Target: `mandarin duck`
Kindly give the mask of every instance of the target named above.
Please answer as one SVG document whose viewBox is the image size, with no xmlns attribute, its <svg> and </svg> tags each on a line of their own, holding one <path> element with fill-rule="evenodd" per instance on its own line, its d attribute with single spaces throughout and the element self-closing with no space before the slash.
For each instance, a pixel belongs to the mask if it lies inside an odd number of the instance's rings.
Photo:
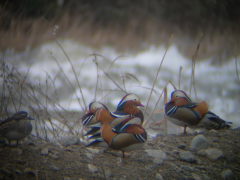
<svg viewBox="0 0 240 180">
<path fill-rule="evenodd" d="M 130 108 L 133 106 L 139 107 L 143 106 L 140 101 L 138 97 L 134 94 L 128 94 L 123 97 L 119 103 L 115 112 L 111 112 L 108 109 L 105 105 L 99 102 L 93 102 L 89 104 L 89 109 L 87 113 L 82 117 L 82 122 L 84 126 L 90 127 L 90 129 L 85 135 L 90 137 L 87 139 L 95 139 L 87 146 L 103 141 L 100 134 L 100 129 L 101 125 L 99 123 L 92 121 L 94 115 L 93 111 L 95 113 L 96 109 L 101 108 L 105 109 L 110 112 L 111 120 L 111 126 L 116 128 L 117 129 L 119 128 L 127 122 L 130 117 L 132 124 L 135 120 L 135 124 L 139 124 L 142 125 L 144 118 L 142 111 L 140 109 L 136 108 L 136 110 Z"/>
<path fill-rule="evenodd" d="M 144 143 L 147 139 L 147 134 L 145 130 L 141 125 L 142 121 L 139 117 L 135 117 L 131 116 L 126 118 L 120 118 L 114 119 L 114 115 L 113 117 L 111 113 L 106 107 L 106 106 L 101 107 L 103 108 L 92 109 L 89 113 L 85 115 L 83 120 L 85 123 L 87 119 L 89 124 L 94 123 L 100 122 L 101 123 L 101 127 L 100 131 L 101 137 L 108 145 L 110 148 L 117 149 L 121 150 L 123 153 L 123 158 L 124 156 L 124 149 L 131 145 L 140 143 Z M 133 102 L 129 104 L 133 104 L 129 107 L 135 111 L 137 111 L 137 107 L 139 104 L 138 100 Z M 88 119 L 90 118 L 91 120 Z"/>
<path fill-rule="evenodd" d="M 0 122 L 0 136 L 6 138 L 8 141 L 10 145 L 12 140 L 16 140 L 18 145 L 18 141 L 22 139 L 29 135 L 31 133 L 32 129 L 32 125 L 30 121 L 35 119 L 31 118 L 26 111 L 19 111 L 10 117 Z"/>
<path fill-rule="evenodd" d="M 202 128 L 210 130 L 211 129 L 217 129 L 230 128 L 230 126 L 231 122 L 227 122 L 209 110 L 208 105 L 205 101 L 202 101 L 198 103 L 197 102 L 193 102 L 185 92 L 181 90 L 176 90 L 171 93 L 171 98 L 169 102 L 165 104 L 165 113 L 168 118 L 169 116 L 169 120 L 175 124 L 184 127 L 184 134 L 186 134 L 186 129 L 187 127 L 194 128 Z"/>
</svg>

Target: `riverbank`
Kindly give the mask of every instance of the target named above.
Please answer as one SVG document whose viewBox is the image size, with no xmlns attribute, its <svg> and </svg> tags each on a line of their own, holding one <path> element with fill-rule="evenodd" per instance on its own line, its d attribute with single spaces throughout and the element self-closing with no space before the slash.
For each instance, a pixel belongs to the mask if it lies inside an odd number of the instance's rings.
<svg viewBox="0 0 240 180">
<path fill-rule="evenodd" d="M 153 179 L 166 180 L 170 179 L 175 180 L 189 180 L 232 179 L 240 179 L 240 171 L 239 167 L 240 161 L 240 129 L 235 130 L 222 130 L 218 131 L 212 130 L 199 135 L 191 134 L 185 136 L 181 135 L 176 135 L 160 136 L 153 139 L 149 139 L 142 149 L 137 150 L 127 153 L 127 156 L 123 159 L 120 151 L 108 150 L 106 153 L 104 147 L 99 147 L 87 148 L 79 141 L 73 141 L 72 145 L 67 146 L 59 145 L 43 142 L 39 140 L 25 142 L 17 147 L 0 147 L 0 179 L 17 179 L 66 180 L 119 179 L 123 180 L 128 179 Z"/>
</svg>

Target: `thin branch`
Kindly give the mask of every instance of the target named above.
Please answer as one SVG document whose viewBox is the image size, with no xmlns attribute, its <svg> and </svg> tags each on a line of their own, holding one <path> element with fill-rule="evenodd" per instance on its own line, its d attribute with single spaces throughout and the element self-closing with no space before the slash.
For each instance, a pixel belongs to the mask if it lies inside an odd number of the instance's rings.
<svg viewBox="0 0 240 180">
<path fill-rule="evenodd" d="M 168 45 L 165 51 L 161 61 L 158 68 L 157 73 L 153 82 L 153 84 L 148 98 L 145 110 L 145 113 L 147 109 L 153 92 L 153 90 L 157 81 L 158 77 L 159 74 L 164 60 L 168 50 L 170 46 L 171 45 Z"/>
<path fill-rule="evenodd" d="M 235 56 L 235 61 L 236 73 L 237 79 L 240 83 L 240 77 L 238 67 L 238 61 L 236 57 Z"/>
<path fill-rule="evenodd" d="M 198 52 L 200 48 L 201 43 L 204 37 L 204 34 L 203 34 L 200 39 L 198 43 L 194 54 L 192 60 L 192 68 L 191 77 L 190 86 L 190 90 L 189 92 L 191 96 L 192 87 L 194 90 L 195 95 L 197 98 L 197 95 L 195 83 L 195 72 L 196 60 L 198 53 Z"/>
<path fill-rule="evenodd" d="M 80 95 L 81 94 L 84 106 L 85 109 L 87 109 L 87 107 L 83 93 L 80 83 L 79 79 L 78 78 L 77 74 L 73 65 L 68 55 L 62 46 L 59 42 L 59 41 L 56 40 L 56 42 L 59 46 L 60 48 L 63 52 L 70 65 L 72 70 L 74 74 L 74 76 L 77 82 L 78 87 L 80 91 Z M 84 109 L 83 110 L 84 112 Z"/>
<path fill-rule="evenodd" d="M 179 69 L 178 83 L 178 88 L 181 89 L 181 79 L 183 67 L 181 65 Z"/>
</svg>

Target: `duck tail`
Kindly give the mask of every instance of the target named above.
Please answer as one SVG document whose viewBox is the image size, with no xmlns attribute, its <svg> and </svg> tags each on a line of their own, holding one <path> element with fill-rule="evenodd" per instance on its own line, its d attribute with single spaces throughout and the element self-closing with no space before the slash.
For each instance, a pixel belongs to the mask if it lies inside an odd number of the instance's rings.
<svg viewBox="0 0 240 180">
<path fill-rule="evenodd" d="M 218 116 L 214 113 L 209 111 L 206 115 L 207 115 L 208 119 L 216 124 L 217 124 L 216 129 L 227 129 L 231 128 L 232 124 L 232 122 L 229 122 L 224 120 Z"/>
</svg>

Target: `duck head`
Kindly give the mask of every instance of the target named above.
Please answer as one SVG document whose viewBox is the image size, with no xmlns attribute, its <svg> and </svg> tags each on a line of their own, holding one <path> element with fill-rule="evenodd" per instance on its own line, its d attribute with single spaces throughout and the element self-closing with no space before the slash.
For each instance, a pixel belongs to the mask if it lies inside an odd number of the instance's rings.
<svg viewBox="0 0 240 180">
<path fill-rule="evenodd" d="M 174 100 L 179 98 L 183 98 L 190 102 L 191 102 L 191 100 L 189 96 L 182 90 L 174 90 L 171 94 L 171 100 L 174 101 Z"/>
<path fill-rule="evenodd" d="M 103 110 L 109 112 L 109 111 L 106 105 L 103 104 L 99 102 L 95 101 L 91 103 L 90 102 L 88 110 L 85 114 L 84 116 L 83 114 L 82 121 L 83 125 L 85 126 L 97 123 L 98 122 L 100 121 L 95 117 L 95 116 L 100 113 L 96 113 L 101 110 L 101 111 Z"/>
<path fill-rule="evenodd" d="M 120 101 L 117 107 L 116 111 L 120 112 L 124 112 L 129 114 L 133 114 L 133 112 L 129 112 L 130 108 L 129 110 L 129 107 L 144 107 L 140 101 L 140 98 L 136 95 L 131 93 L 126 95 L 125 95 Z"/>
</svg>

